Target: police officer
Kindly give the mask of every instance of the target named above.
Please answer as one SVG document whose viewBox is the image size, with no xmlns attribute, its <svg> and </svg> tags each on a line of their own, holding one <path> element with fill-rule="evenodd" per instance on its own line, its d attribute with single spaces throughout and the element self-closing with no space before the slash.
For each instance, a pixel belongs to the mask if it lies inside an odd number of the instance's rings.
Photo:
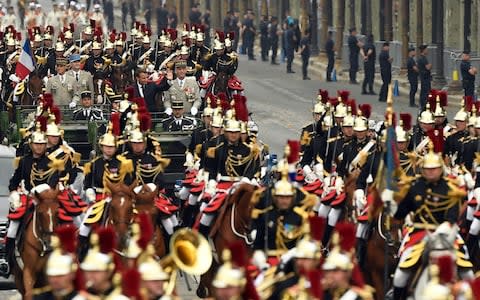
<svg viewBox="0 0 480 300">
<path fill-rule="evenodd" d="M 432 78 L 431 73 L 432 64 L 428 62 L 426 55 L 428 54 L 428 50 L 427 45 L 421 45 L 419 48 L 420 52 L 420 56 L 417 61 L 417 67 L 418 67 L 421 86 L 420 97 L 420 106 L 421 110 L 424 110 L 427 102 L 427 98 L 429 93 L 431 89 L 431 82 Z"/>
<path fill-rule="evenodd" d="M 278 48 L 279 39 L 279 35 L 281 32 L 280 27 L 279 29 L 278 19 L 276 16 L 272 16 L 270 24 L 268 25 L 268 29 L 269 47 L 270 45 L 272 51 L 271 62 L 272 65 L 278 65 L 277 61 L 276 60 Z"/>
<path fill-rule="evenodd" d="M 375 73 L 375 66 L 376 52 L 374 42 L 373 34 L 368 34 L 366 43 L 360 51 L 364 60 L 364 70 L 365 74 L 364 79 L 362 86 L 362 94 L 375 94 L 373 90 L 373 85 Z M 367 93 L 367 86 L 368 85 L 369 90 Z"/>
<path fill-rule="evenodd" d="M 357 74 L 359 68 L 358 63 L 358 57 L 360 49 L 363 46 L 361 42 L 357 40 L 356 33 L 357 35 L 356 27 L 355 29 L 354 27 L 350 29 L 350 34 L 348 38 L 349 56 L 349 60 L 350 66 L 349 73 L 350 83 L 354 84 L 358 84 L 357 80 L 356 79 L 356 72 Z"/>
<path fill-rule="evenodd" d="M 462 61 L 460 65 L 460 68 L 462 76 L 462 82 L 465 96 L 474 96 L 475 80 L 475 76 L 477 73 L 477 68 L 473 67 L 470 62 L 470 51 L 466 50 L 464 50 L 462 56 Z"/>
<path fill-rule="evenodd" d="M 80 95 L 80 101 L 81 107 L 73 112 L 73 120 L 78 120 L 97 121 L 104 120 L 103 112 L 99 109 L 92 106 L 93 105 L 92 94 L 90 91 L 83 91 Z"/>
<path fill-rule="evenodd" d="M 256 30 L 254 24 L 254 20 L 255 14 L 250 9 L 247 14 L 247 18 L 244 21 L 242 25 L 243 36 L 244 38 L 245 46 L 244 46 L 248 55 L 248 59 L 251 60 L 256 60 L 254 56 L 253 49 L 255 36 L 256 34 Z"/>
<path fill-rule="evenodd" d="M 168 118 L 162 121 L 164 131 L 172 132 L 179 131 L 185 131 L 194 130 L 197 124 L 195 119 L 188 117 L 184 116 L 184 102 L 180 100 L 180 101 L 176 99 L 174 95 L 171 95 L 171 105 L 172 115 Z"/>
<path fill-rule="evenodd" d="M 325 44 L 325 49 L 328 61 L 327 69 L 326 74 L 326 81 L 328 82 L 332 81 L 331 75 L 334 67 L 335 51 L 334 49 L 335 45 L 332 36 L 333 35 L 332 31 L 329 31 L 328 34 L 327 40 Z"/>
<path fill-rule="evenodd" d="M 419 71 L 416 60 L 415 59 L 416 51 L 415 53 L 415 48 L 411 47 L 409 50 L 407 64 L 407 76 L 410 86 L 409 99 L 409 103 L 410 107 L 418 107 L 415 103 L 415 96 L 418 89 L 418 79 Z"/>
<path fill-rule="evenodd" d="M 10 207 L 10 211 L 8 216 L 10 221 L 7 233 L 6 251 L 10 269 L 12 271 L 14 255 L 15 241 L 20 224 L 25 212 L 30 204 L 28 197 L 29 193 L 40 192 L 55 187 L 59 180 L 58 166 L 51 161 L 46 155 L 47 139 L 44 132 L 40 128 L 40 124 L 37 125 L 36 131 L 32 133 L 29 140 L 31 152 L 23 157 L 17 158 L 15 162 L 17 166 L 8 186 L 10 193 L 9 199 Z"/>
<path fill-rule="evenodd" d="M 261 38 L 260 36 L 260 40 L 261 54 L 262 61 L 268 61 L 269 42 L 268 31 L 268 18 L 266 15 L 262 15 L 259 26 Z"/>
<path fill-rule="evenodd" d="M 393 57 L 390 57 L 389 52 L 389 44 L 390 43 L 386 42 L 383 45 L 382 50 L 379 56 L 380 68 L 381 75 L 382 79 L 382 85 L 379 96 L 379 101 L 382 102 L 386 102 L 387 98 L 387 93 L 389 84 L 391 83 L 392 75 L 392 65 Z"/>
</svg>

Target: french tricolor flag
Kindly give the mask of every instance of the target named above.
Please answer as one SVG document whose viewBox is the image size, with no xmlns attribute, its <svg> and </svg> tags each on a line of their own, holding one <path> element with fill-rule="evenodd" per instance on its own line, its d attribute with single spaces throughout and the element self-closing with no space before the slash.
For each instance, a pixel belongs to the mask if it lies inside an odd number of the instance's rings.
<svg viewBox="0 0 480 300">
<path fill-rule="evenodd" d="M 17 77 L 21 80 L 25 79 L 31 72 L 35 70 L 35 63 L 34 58 L 33 58 L 29 39 L 26 39 L 25 41 L 17 63 L 15 73 Z"/>
</svg>

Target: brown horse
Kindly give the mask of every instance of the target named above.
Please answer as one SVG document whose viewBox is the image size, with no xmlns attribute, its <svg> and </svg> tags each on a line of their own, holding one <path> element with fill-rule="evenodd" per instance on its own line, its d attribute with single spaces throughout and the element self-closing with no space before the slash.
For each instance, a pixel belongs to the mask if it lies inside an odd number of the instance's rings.
<svg viewBox="0 0 480 300">
<path fill-rule="evenodd" d="M 247 245 L 251 245 L 253 242 L 249 236 L 252 217 L 251 218 L 252 211 L 259 199 L 263 190 L 256 186 L 244 183 L 232 189 L 225 200 L 213 225 L 210 232 L 210 237 L 215 247 L 215 252 L 219 254 L 231 244 L 239 241 L 243 242 Z M 197 295 L 201 298 L 207 298 L 211 293 L 212 289 L 211 284 L 221 259 L 218 255 L 217 263 L 213 263 L 208 272 L 201 276 L 201 280 L 197 290 Z"/>
<path fill-rule="evenodd" d="M 145 212 L 149 214 L 155 227 L 153 241 L 157 257 L 164 257 L 166 254 L 166 248 L 165 241 L 162 228 L 158 224 L 157 220 L 159 213 L 159 211 L 155 204 L 155 199 L 158 194 L 158 188 L 156 188 L 152 191 L 148 185 L 143 185 L 141 190 L 137 193 L 135 197 L 136 207 L 138 214 Z"/>
<path fill-rule="evenodd" d="M 19 237 L 17 243 L 18 253 L 16 253 L 17 258 L 15 261 L 13 272 L 17 289 L 23 295 L 24 299 L 31 299 L 33 296 L 33 288 L 42 287 L 46 285 L 46 279 L 43 273 L 47 260 L 47 255 L 50 250 L 50 238 L 54 232 L 58 222 L 57 212 L 60 206 L 57 197 L 60 191 L 58 189 L 50 189 L 36 194 L 34 198 L 36 203 L 31 214 L 27 215 L 27 220 L 24 226 L 19 229 L 24 229 L 23 236 Z"/>
<path fill-rule="evenodd" d="M 28 106 L 37 105 L 38 98 L 43 92 L 43 82 L 38 70 L 36 70 L 30 73 L 29 77 L 22 82 L 18 83 L 20 86 L 9 95 L 6 103 L 6 107 L 8 108 L 10 122 L 15 122 L 15 113 L 18 106 Z M 7 97 L 7 95 L 4 96 Z"/>
<path fill-rule="evenodd" d="M 135 210 L 136 206 L 135 197 L 133 190 L 136 185 L 134 181 L 130 186 L 120 183 L 107 184 L 107 185 L 111 192 L 111 200 L 106 204 L 105 213 L 103 217 L 103 226 L 113 226 L 117 235 L 118 244 L 117 249 L 121 251 L 126 248 L 129 234 L 130 225 L 134 222 L 135 216 Z"/>
</svg>

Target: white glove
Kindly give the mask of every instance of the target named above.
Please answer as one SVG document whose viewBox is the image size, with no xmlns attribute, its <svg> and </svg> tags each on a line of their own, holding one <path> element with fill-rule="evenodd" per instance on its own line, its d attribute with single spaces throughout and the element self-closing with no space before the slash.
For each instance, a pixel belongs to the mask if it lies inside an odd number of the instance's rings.
<svg viewBox="0 0 480 300">
<path fill-rule="evenodd" d="M 12 191 L 9 196 L 8 198 L 11 210 L 15 211 L 19 208 L 20 208 L 22 204 L 20 198 L 20 194 L 16 191 Z"/>
<path fill-rule="evenodd" d="M 473 198 L 474 196 L 476 200 L 477 198 L 477 203 L 480 199 L 480 187 L 478 187 L 474 189 L 473 194 Z"/>
<path fill-rule="evenodd" d="M 103 104 L 103 99 L 102 95 L 97 95 L 97 102 L 95 103 L 99 104 Z"/>
<path fill-rule="evenodd" d="M 240 183 L 244 183 L 251 184 L 251 183 L 250 179 L 246 177 L 242 177 L 240 181 Z"/>
<path fill-rule="evenodd" d="M 212 196 L 215 195 L 216 191 L 217 182 L 213 179 L 210 179 L 207 184 L 207 186 L 205 190 L 205 192 Z"/>
<path fill-rule="evenodd" d="M 381 198 L 384 203 L 391 202 L 395 202 L 393 201 L 394 197 L 394 192 L 392 190 L 386 189 L 384 190 L 383 190 L 381 194 Z"/>
<path fill-rule="evenodd" d="M 259 268 L 261 270 L 265 270 L 269 268 L 271 266 L 267 263 L 267 259 L 266 256 L 264 252 L 260 250 L 256 250 L 253 254 L 252 259 L 253 264 Z"/>
<path fill-rule="evenodd" d="M 19 83 L 21 81 L 19 77 L 18 78 L 15 74 L 11 74 L 9 77 L 10 80 L 16 83 Z"/>
<path fill-rule="evenodd" d="M 72 109 L 76 107 L 76 102 L 73 101 L 69 103 L 69 108 Z"/>
<path fill-rule="evenodd" d="M 322 179 L 324 176 L 324 168 L 323 163 L 318 163 L 314 165 L 313 170 L 317 177 L 317 178 Z"/>
<path fill-rule="evenodd" d="M 337 176 L 335 180 L 335 189 L 337 193 L 338 194 L 342 193 L 344 189 L 344 182 L 342 178 L 338 176 Z"/>
<path fill-rule="evenodd" d="M 93 188 L 89 188 L 85 191 L 85 195 L 88 201 L 92 203 L 96 201 L 96 194 Z"/>
<path fill-rule="evenodd" d="M 194 164 L 194 159 L 193 154 L 188 151 L 186 154 L 186 160 L 184 164 L 187 168 L 193 168 Z"/>
<path fill-rule="evenodd" d="M 171 115 L 173 111 L 172 112 L 172 108 L 169 107 L 165 109 L 165 113 L 170 116 Z"/>
<path fill-rule="evenodd" d="M 191 112 L 190 110 L 192 116 L 194 116 L 198 113 L 198 109 L 196 107 L 192 106 L 191 108 Z"/>
<path fill-rule="evenodd" d="M 358 189 L 354 191 L 354 197 L 357 209 L 359 210 L 363 210 L 367 202 L 366 200 L 365 193 L 363 189 Z"/>
<path fill-rule="evenodd" d="M 444 222 L 438 226 L 436 230 L 435 229 L 435 234 L 441 234 L 448 235 L 450 234 L 452 230 L 452 225 L 448 222 L 446 221 Z"/>
<path fill-rule="evenodd" d="M 475 185 L 475 181 L 474 180 L 471 173 L 470 172 L 466 172 L 464 175 L 464 180 L 466 184 L 467 188 L 467 189 L 471 190 Z"/>
</svg>

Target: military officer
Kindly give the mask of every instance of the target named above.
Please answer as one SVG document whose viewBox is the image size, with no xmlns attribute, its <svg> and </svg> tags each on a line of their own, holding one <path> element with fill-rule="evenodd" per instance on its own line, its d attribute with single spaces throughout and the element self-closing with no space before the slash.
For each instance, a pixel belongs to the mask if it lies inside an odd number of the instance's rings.
<svg viewBox="0 0 480 300">
<path fill-rule="evenodd" d="M 213 115 L 213 110 L 210 105 L 210 97 L 207 100 L 207 107 L 203 110 L 202 115 L 202 122 L 201 126 L 199 126 L 192 132 L 190 145 L 189 146 L 189 151 L 192 153 L 197 153 L 198 156 L 200 154 L 196 150 L 196 148 L 201 146 L 204 142 L 209 140 L 212 136 L 211 126 Z"/>
<path fill-rule="evenodd" d="M 56 186 L 59 180 L 59 166 L 50 160 L 46 155 L 47 139 L 44 132 L 41 131 L 40 124 L 37 125 L 36 131 L 31 134 L 29 141 L 31 152 L 25 156 L 15 159 L 17 166 L 8 186 L 10 193 L 9 199 L 10 207 L 10 211 L 8 216 L 10 220 L 7 235 L 6 249 L 10 270 L 12 270 L 13 265 L 15 241 L 22 217 L 30 204 L 28 197 L 29 193 L 41 192 Z"/>
<path fill-rule="evenodd" d="M 103 57 L 102 56 L 102 45 L 99 41 L 94 41 L 92 47 L 92 55 L 87 59 L 85 63 L 84 70 L 90 72 L 93 76 L 98 71 L 103 71 L 105 61 Z"/>
<path fill-rule="evenodd" d="M 166 109 L 165 112 L 170 115 L 172 111 L 170 99 L 175 96 L 176 101 L 183 101 L 185 110 L 191 113 L 191 115 L 195 116 L 200 108 L 201 102 L 198 84 L 194 76 L 186 76 L 187 66 L 185 60 L 175 62 L 175 71 L 176 79 L 172 80 L 172 84 L 168 90 L 164 92 L 165 99 L 164 104 Z"/>
<path fill-rule="evenodd" d="M 202 64 L 204 70 L 213 71 L 217 74 L 224 73 L 229 76 L 234 74 L 238 66 L 238 57 L 229 55 L 225 51 L 225 43 L 215 38 L 214 43 L 214 47 L 215 52 L 212 54 L 206 56 L 204 61 Z"/>
<path fill-rule="evenodd" d="M 146 251 L 148 252 L 148 258 L 139 260 L 138 269 L 141 275 L 141 287 L 145 290 L 146 294 L 146 299 L 150 300 L 154 300 L 161 299 L 164 295 L 166 291 L 165 288 L 165 283 L 169 281 L 170 277 L 163 269 L 158 261 L 154 259 L 154 251 L 153 246 L 148 246 Z"/>
<path fill-rule="evenodd" d="M 411 267 L 421 255 L 415 256 L 412 251 L 414 244 L 416 250 L 423 252 L 423 248 L 418 248 L 417 243 L 405 243 L 415 236 L 414 241 L 421 241 L 426 234 L 433 231 L 449 233 L 458 219 L 464 198 L 466 193 L 457 186 L 455 182 L 443 176 L 443 161 L 441 153 L 442 142 L 434 139 L 434 145 L 424 157 L 422 165 L 422 176 L 416 180 L 408 182 L 395 194 L 387 189 L 382 192 L 382 200 L 390 205 L 391 211 L 395 219 L 402 220 L 409 214 L 413 213 L 412 221 L 414 225 L 402 242 L 402 250 L 399 263 L 395 272 L 393 281 L 394 291 L 394 299 L 404 299 L 408 280 L 412 271 Z M 457 236 L 456 246 L 464 254 L 458 265 L 459 275 L 463 278 L 469 278 L 473 275 L 467 251 L 461 238 Z M 394 198 L 399 202 L 394 202 Z"/>
<path fill-rule="evenodd" d="M 192 118 L 184 116 L 184 102 L 176 99 L 174 95 L 170 95 L 170 99 L 172 114 L 170 117 L 163 121 L 163 127 L 164 131 L 174 132 L 175 131 L 185 131 L 194 130 L 196 127 L 196 120 Z"/>
<path fill-rule="evenodd" d="M 412 139 L 411 137 L 409 145 L 408 149 L 411 151 L 414 151 L 421 155 L 427 145 L 428 141 L 427 134 L 429 131 L 434 129 L 435 122 L 433 113 L 430 110 L 430 105 L 428 102 L 424 111 L 422 111 L 418 119 L 418 124 L 414 127 L 413 132 Z"/>
<path fill-rule="evenodd" d="M 92 74 L 88 72 L 81 69 L 81 64 L 80 62 L 81 58 L 79 54 L 73 54 L 69 56 L 70 66 L 70 70 L 65 73 L 75 79 L 74 86 L 74 93 L 75 95 L 73 99 L 75 103 L 78 103 L 80 99 L 80 94 L 84 91 L 93 91 L 94 89 L 93 82 L 93 78 Z"/>
<path fill-rule="evenodd" d="M 464 144 L 469 137 L 469 133 L 467 129 L 467 123 L 469 115 L 464 106 L 458 111 L 454 117 L 455 124 L 455 128 L 454 132 L 448 135 L 445 142 L 444 154 L 446 155 L 448 160 L 452 166 L 459 162 L 458 158 L 462 155 L 464 148 Z"/>
<path fill-rule="evenodd" d="M 213 289 L 214 299 L 218 300 L 239 299 L 243 299 L 242 295 L 244 294 L 246 284 L 247 284 L 246 276 L 244 268 L 233 265 L 232 260 L 232 254 L 230 249 L 224 249 L 222 254 L 222 258 L 223 264 L 219 268 L 212 283 Z"/>
<path fill-rule="evenodd" d="M 80 101 L 81 107 L 73 112 L 73 119 L 78 120 L 97 121 L 104 120 L 103 112 L 99 109 L 92 106 L 93 105 L 92 94 L 90 91 L 83 91 L 80 95 Z"/>
<path fill-rule="evenodd" d="M 73 107 L 73 103 L 72 100 L 75 94 L 74 88 L 76 83 L 75 78 L 70 76 L 71 75 L 66 74 L 67 64 L 67 60 L 63 58 L 57 58 L 56 62 L 57 64 L 56 70 L 58 74 L 48 79 L 46 86 L 46 92 L 52 94 L 55 100 L 58 105 L 69 105 Z"/>
</svg>

